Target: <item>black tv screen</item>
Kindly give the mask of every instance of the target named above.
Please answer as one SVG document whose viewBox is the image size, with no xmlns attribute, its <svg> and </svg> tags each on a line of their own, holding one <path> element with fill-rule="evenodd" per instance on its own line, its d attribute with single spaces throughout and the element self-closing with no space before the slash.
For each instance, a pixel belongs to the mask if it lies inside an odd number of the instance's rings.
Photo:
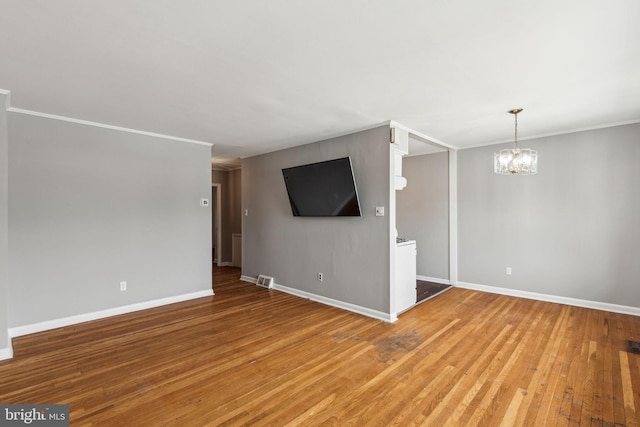
<svg viewBox="0 0 640 427">
<path fill-rule="evenodd" d="M 361 216 L 359 202 L 350 158 L 346 157 L 333 160 L 282 169 L 284 179 L 293 215 L 298 216 L 318 217 L 337 216 Z"/>
</svg>

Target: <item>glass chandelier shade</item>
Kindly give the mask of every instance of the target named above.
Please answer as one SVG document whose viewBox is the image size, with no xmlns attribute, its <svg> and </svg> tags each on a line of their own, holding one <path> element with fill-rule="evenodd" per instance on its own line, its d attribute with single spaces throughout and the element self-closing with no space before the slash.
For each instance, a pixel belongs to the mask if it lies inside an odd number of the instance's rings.
<svg viewBox="0 0 640 427">
<path fill-rule="evenodd" d="M 510 149 L 503 149 L 498 152 L 494 153 L 494 173 L 502 175 L 533 175 L 538 173 L 538 158 L 536 150 L 528 149 L 522 149 L 518 148 L 517 137 L 517 115 L 523 109 L 515 109 L 508 112 L 515 115 L 515 135 L 514 148 Z"/>
<path fill-rule="evenodd" d="M 537 151 L 529 149 L 524 149 L 515 148 L 511 149 L 504 149 L 494 153 L 494 173 L 502 175 L 533 175 L 537 173 Z"/>
</svg>

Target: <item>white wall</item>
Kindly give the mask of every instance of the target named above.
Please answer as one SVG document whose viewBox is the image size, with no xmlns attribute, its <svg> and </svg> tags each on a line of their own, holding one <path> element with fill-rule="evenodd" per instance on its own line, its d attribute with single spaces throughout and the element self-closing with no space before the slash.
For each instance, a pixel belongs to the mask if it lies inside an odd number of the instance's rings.
<svg viewBox="0 0 640 427">
<path fill-rule="evenodd" d="M 640 308 L 640 293 L 638 286 L 640 275 L 640 228 L 637 223 L 640 216 L 640 124 L 622 126 L 525 141 L 522 145 L 537 149 L 539 157 L 539 174 L 534 176 L 498 176 L 493 174 L 492 153 L 502 147 L 489 147 L 461 150 L 458 154 L 459 280 L 463 282 Z M 513 276 L 505 276 L 506 266 L 513 267 Z"/>
<path fill-rule="evenodd" d="M 374 129 L 315 143 L 244 159 L 242 169 L 242 208 L 249 210 L 249 216 L 243 216 L 243 274 L 255 278 L 259 273 L 273 276 L 277 284 L 383 313 L 390 313 L 389 252 L 390 227 L 388 217 L 375 217 L 375 206 L 384 206 L 389 210 L 389 126 Z M 363 217 L 306 218 L 293 216 L 291 210 L 281 170 L 285 168 L 337 158 L 351 156 Z M 315 279 L 318 272 L 324 273 L 324 282 Z"/>
<path fill-rule="evenodd" d="M 17 113 L 9 111 L 9 230 L 11 236 L 9 250 L 9 327 L 13 328 L 201 291 L 211 290 L 211 210 L 198 205 L 200 198 L 211 198 L 210 147 L 174 141 Z M 128 291 L 120 292 L 119 281 L 128 281 Z"/>
</svg>

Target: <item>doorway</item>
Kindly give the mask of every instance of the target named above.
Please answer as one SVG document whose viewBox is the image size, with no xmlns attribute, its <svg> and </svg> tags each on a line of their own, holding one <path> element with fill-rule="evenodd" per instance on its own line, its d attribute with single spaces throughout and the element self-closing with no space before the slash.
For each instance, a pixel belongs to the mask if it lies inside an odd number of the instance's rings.
<svg viewBox="0 0 640 427">
<path fill-rule="evenodd" d="M 450 215 L 450 149 L 409 133 L 408 154 L 402 158 L 402 173 L 407 181 L 406 187 L 396 192 L 396 227 L 399 236 L 416 241 L 417 250 L 416 269 L 416 303 L 420 303 L 441 293 L 451 287 L 450 232 L 451 228 Z"/>
<path fill-rule="evenodd" d="M 416 304 L 425 301 L 434 297 L 451 288 L 451 284 L 438 283 L 417 279 L 416 292 L 417 290 Z"/>
<path fill-rule="evenodd" d="M 211 196 L 212 204 L 212 264 L 219 267 L 222 259 L 221 233 L 221 184 L 217 183 L 212 184 L 212 198 Z"/>
</svg>

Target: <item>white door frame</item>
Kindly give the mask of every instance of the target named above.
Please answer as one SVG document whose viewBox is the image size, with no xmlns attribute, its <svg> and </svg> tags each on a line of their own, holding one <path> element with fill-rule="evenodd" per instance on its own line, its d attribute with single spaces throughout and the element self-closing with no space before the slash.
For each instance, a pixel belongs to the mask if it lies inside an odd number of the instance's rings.
<svg viewBox="0 0 640 427">
<path fill-rule="evenodd" d="M 217 229 L 216 236 L 216 241 L 215 243 L 217 259 L 217 266 L 221 265 L 222 254 L 221 233 L 221 184 L 217 183 L 212 183 L 212 188 L 216 187 L 216 205 L 215 220 L 216 224 L 213 226 Z"/>
<path fill-rule="evenodd" d="M 390 127 L 403 130 L 416 139 L 432 145 L 438 146 L 448 151 L 449 213 L 449 284 L 457 287 L 458 277 L 458 239 L 457 216 L 458 209 L 457 196 L 457 148 L 406 127 L 396 122 L 390 121 Z M 392 142 L 390 149 L 389 187 L 390 191 L 389 202 L 389 217 L 390 237 L 389 241 L 390 251 L 390 321 L 393 322 L 398 319 L 395 304 L 395 252 L 396 244 L 394 231 L 396 226 L 396 206 L 395 175 L 395 149 Z"/>
</svg>

